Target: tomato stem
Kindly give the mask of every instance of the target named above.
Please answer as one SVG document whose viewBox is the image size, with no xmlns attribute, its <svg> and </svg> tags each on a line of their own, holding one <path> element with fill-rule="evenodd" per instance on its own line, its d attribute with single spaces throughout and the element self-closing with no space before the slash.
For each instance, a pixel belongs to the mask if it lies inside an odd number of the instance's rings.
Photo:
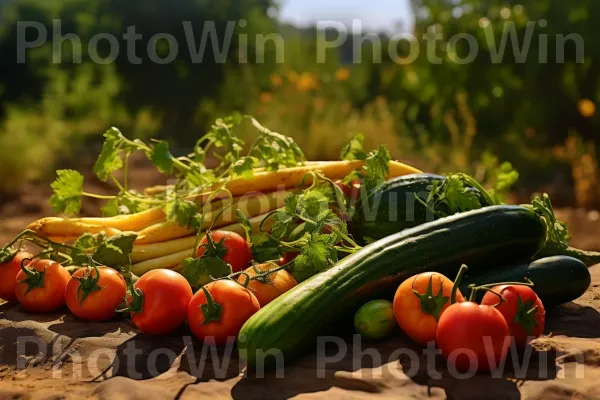
<svg viewBox="0 0 600 400">
<path fill-rule="evenodd" d="M 440 276 L 440 286 L 437 294 L 433 295 L 433 276 L 436 274 L 431 274 L 426 291 L 424 294 L 419 293 L 414 287 L 416 282 L 416 276 L 413 280 L 412 285 L 413 294 L 420 300 L 423 313 L 433 316 L 437 322 L 438 321 L 442 310 L 448 301 L 448 297 L 443 296 L 443 280 Z"/>
<path fill-rule="evenodd" d="M 27 295 L 32 289 L 40 288 L 44 286 L 45 275 L 45 271 L 36 271 L 33 267 L 29 268 L 25 267 L 33 262 L 33 258 L 26 258 L 21 261 L 21 270 L 25 273 L 27 277 L 23 280 L 17 283 L 24 283 L 28 286 L 24 294 Z"/>
<path fill-rule="evenodd" d="M 144 294 L 142 290 L 138 288 L 134 288 L 132 285 L 131 296 L 131 301 L 128 307 L 121 310 L 116 310 L 119 312 L 123 312 L 128 311 L 134 313 L 139 313 L 143 311 L 144 299 Z"/>
<path fill-rule="evenodd" d="M 456 294 L 458 290 L 458 288 L 464 276 L 468 270 L 468 268 L 464 263 L 460 268 L 458 272 L 454 282 L 453 285 L 450 298 L 450 304 L 452 304 L 456 303 Z"/>
<path fill-rule="evenodd" d="M 499 302 L 498 303 L 491 306 L 492 307 L 497 307 L 505 301 L 504 297 L 499 293 L 495 291 L 490 288 L 484 286 L 480 286 L 470 285 L 469 288 L 471 289 L 471 293 L 469 299 L 470 302 L 475 301 L 475 296 L 477 291 L 479 290 L 483 290 L 491 293 L 495 295 L 499 298 Z"/>
<path fill-rule="evenodd" d="M 222 306 L 218 302 L 214 301 L 214 299 L 210 293 L 203 285 L 201 289 L 202 289 L 205 295 L 207 302 L 206 304 L 200 306 L 201 311 L 205 319 L 202 324 L 203 325 L 213 322 L 218 322 L 221 320 L 222 310 Z"/>
<path fill-rule="evenodd" d="M 536 313 L 539 307 L 536 305 L 530 309 L 530 310 L 526 313 L 530 315 Z"/>
<path fill-rule="evenodd" d="M 501 297 L 502 299 L 502 296 L 496 292 L 490 289 L 499 286 L 508 285 L 533 287 L 534 283 L 528 278 L 524 278 L 525 282 L 504 282 L 488 284 L 480 285 L 479 286 L 472 284 L 468 286 L 471 291 L 469 301 L 474 301 L 476 297 L 476 292 L 479 290 L 483 290 L 491 292 Z M 494 306 L 498 306 L 501 302 L 500 303 Z"/>
<path fill-rule="evenodd" d="M 77 297 L 81 305 L 91 292 L 103 290 L 105 288 L 98 285 L 100 277 L 100 273 L 98 268 L 95 264 L 90 266 L 83 277 L 79 278 L 75 278 L 80 284 L 77 290 Z M 90 268 L 93 268 L 92 272 L 89 274 Z"/>
<path fill-rule="evenodd" d="M 524 278 L 525 282 L 504 282 L 498 283 L 486 284 L 478 286 L 475 287 L 479 288 L 492 288 L 496 286 L 505 285 L 526 286 L 533 287 L 534 283 L 528 278 Z"/>
</svg>

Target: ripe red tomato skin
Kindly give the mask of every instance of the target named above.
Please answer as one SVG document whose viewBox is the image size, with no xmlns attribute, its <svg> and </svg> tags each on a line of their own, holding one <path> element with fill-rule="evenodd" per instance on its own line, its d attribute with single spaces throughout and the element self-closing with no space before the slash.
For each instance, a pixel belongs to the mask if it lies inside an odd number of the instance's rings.
<svg viewBox="0 0 600 400">
<path fill-rule="evenodd" d="M 65 298 L 64 294 L 67 283 L 71 277 L 69 273 L 63 266 L 56 262 L 44 259 L 38 259 L 31 262 L 27 267 L 34 269 L 39 272 L 44 272 L 44 283 L 43 287 L 35 288 L 26 293 L 28 287 L 27 283 L 22 283 L 28 276 L 21 270 L 16 277 L 17 284 L 15 288 L 15 294 L 22 308 L 29 312 L 46 313 L 54 312 L 65 305 Z"/>
<path fill-rule="evenodd" d="M 473 302 L 464 302 L 451 305 L 440 317 L 436 334 L 436 343 L 447 361 L 454 350 L 462 349 L 454 361 L 454 366 L 459 370 L 466 371 L 473 367 L 468 356 L 465 351 L 470 350 L 474 353 L 477 360 L 477 371 L 489 371 L 493 366 L 489 364 L 494 360 L 497 366 L 506 356 L 510 345 L 508 325 L 500 312 L 493 307 L 479 305 Z M 487 347 L 484 337 L 488 338 L 492 345 Z M 488 359 L 488 352 L 491 353 Z"/>
<path fill-rule="evenodd" d="M 222 312 L 220 321 L 214 321 L 204 324 L 205 318 L 203 313 L 200 307 L 207 303 L 205 294 L 203 290 L 199 290 L 194 296 L 188 307 L 188 321 L 191 331 L 198 339 L 219 345 L 225 344 L 231 340 L 235 340 L 244 323 L 255 313 L 261 308 L 258 300 L 253 293 L 236 282 L 229 280 L 219 280 L 206 285 L 205 287 L 216 302 L 220 304 Z"/>
<path fill-rule="evenodd" d="M 543 332 L 545 324 L 545 309 L 542 302 L 531 287 L 522 285 L 500 285 L 491 289 L 495 292 L 501 294 L 505 301 L 495 307 L 504 317 L 509 326 L 510 334 L 518 347 L 524 347 L 528 342 L 530 338 L 538 338 Z M 532 302 L 533 306 L 537 306 L 537 310 L 533 315 L 537 324 L 534 324 L 533 331 L 529 333 L 518 323 L 514 320 L 517 314 L 518 304 L 518 296 L 523 303 Z M 498 304 L 499 300 L 498 296 L 488 292 L 483 298 L 481 304 L 490 305 Z"/>
<path fill-rule="evenodd" d="M 156 269 L 145 274 L 134 284 L 134 288 L 140 289 L 143 294 L 143 308 L 141 312 L 131 312 L 132 321 L 142 333 L 156 335 L 166 335 L 173 332 L 183 324 L 186 318 L 188 305 L 193 295 L 191 287 L 185 278 L 177 272 L 166 269 Z"/>
<path fill-rule="evenodd" d="M 300 253 L 296 252 L 285 252 L 283 256 L 279 259 L 278 264 L 281 266 L 285 265 L 294 260 Z"/>
<path fill-rule="evenodd" d="M 21 266 L 21 262 L 25 259 L 29 259 L 33 256 L 27 252 L 19 251 L 12 260 L 2 264 L 0 264 L 0 298 L 8 302 L 13 302 L 17 301 L 15 293 L 15 288 L 17 283 L 16 278 Z"/>
<path fill-rule="evenodd" d="M 252 259 L 252 253 L 248 244 L 244 238 L 235 232 L 221 231 L 216 231 L 211 232 L 211 237 L 215 244 L 222 241 L 222 244 L 229 250 L 222 258 L 225 262 L 231 265 L 233 272 L 238 272 L 246 268 Z M 203 245 L 207 244 L 207 239 L 206 236 L 200 241 L 200 246 L 197 251 L 197 256 L 200 257 L 205 253 L 206 249 Z"/>
<path fill-rule="evenodd" d="M 358 199 L 360 191 L 360 181 L 358 180 L 354 180 L 350 183 L 352 184 L 347 184 L 340 180 L 338 180 L 334 183 L 343 191 L 344 195 L 354 200 Z"/>
<path fill-rule="evenodd" d="M 71 312 L 78 318 L 83 320 L 100 322 L 109 320 L 115 317 L 117 308 L 125 298 L 127 289 L 127 285 L 122 275 L 117 271 L 111 268 L 105 267 L 98 267 L 100 274 L 100 278 L 97 284 L 103 289 L 89 293 L 82 303 L 78 294 L 78 289 L 81 283 L 75 278 L 80 278 L 89 273 L 95 275 L 95 270 L 92 268 L 81 268 L 74 273 L 67 284 L 65 291 L 65 298 L 67 306 Z"/>
</svg>

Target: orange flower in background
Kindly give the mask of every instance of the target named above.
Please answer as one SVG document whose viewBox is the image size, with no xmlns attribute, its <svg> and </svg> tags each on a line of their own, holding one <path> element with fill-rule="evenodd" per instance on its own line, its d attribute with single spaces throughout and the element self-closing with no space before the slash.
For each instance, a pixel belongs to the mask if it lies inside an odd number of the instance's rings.
<svg viewBox="0 0 600 400">
<path fill-rule="evenodd" d="M 262 92 L 260 95 L 260 101 L 263 103 L 267 103 L 271 102 L 272 98 L 272 94 L 269 92 Z"/>
<path fill-rule="evenodd" d="M 351 75 L 349 70 L 346 68 L 339 68 L 335 73 L 335 79 L 338 81 L 345 81 L 349 79 Z"/>
<path fill-rule="evenodd" d="M 578 107 L 580 114 L 584 117 L 589 118 L 593 116 L 595 114 L 596 108 L 595 103 L 588 99 L 581 99 L 578 103 Z"/>
<path fill-rule="evenodd" d="M 279 87 L 283 84 L 283 80 L 281 76 L 277 74 L 273 74 L 270 78 L 271 84 L 275 87 Z"/>
<path fill-rule="evenodd" d="M 300 76 L 296 86 L 298 91 L 303 92 L 311 90 L 316 89 L 318 83 L 316 79 L 312 74 L 305 72 L 300 75 Z"/>
</svg>

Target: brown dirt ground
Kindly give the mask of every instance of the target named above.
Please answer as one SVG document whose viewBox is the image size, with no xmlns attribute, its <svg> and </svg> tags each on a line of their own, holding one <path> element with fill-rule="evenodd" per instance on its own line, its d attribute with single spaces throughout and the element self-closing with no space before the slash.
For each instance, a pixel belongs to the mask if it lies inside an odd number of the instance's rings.
<svg viewBox="0 0 600 400">
<path fill-rule="evenodd" d="M 279 371 L 268 371 L 262 376 L 258 370 L 249 370 L 246 377 L 235 354 L 226 362 L 227 348 L 216 349 L 214 354 L 197 341 L 186 342 L 182 337 L 185 332 L 167 337 L 154 337 L 138 334 L 127 321 L 119 320 L 101 324 L 80 322 L 70 315 L 58 314 L 33 317 L 10 305 L 0 306 L 0 399 L 161 399 L 190 399 L 199 397 L 253 399 L 320 398 L 437 399 L 600 399 L 600 315 L 600 265 L 591 269 L 593 284 L 583 297 L 548 312 L 545 336 L 535 340 L 527 351 L 516 353 L 499 377 L 484 372 L 463 380 L 451 374 L 440 358 L 436 359 L 434 370 L 429 370 L 426 355 L 401 333 L 382 343 L 363 343 L 355 349 L 349 337 L 344 340 L 349 349 L 345 356 L 330 363 L 320 364 L 316 354 L 309 354 Z M 326 348 L 324 354 L 333 357 L 338 350 L 337 344 Z M 375 358 L 366 352 L 377 353 Z M 163 349 L 160 356 L 156 349 Z"/>
</svg>

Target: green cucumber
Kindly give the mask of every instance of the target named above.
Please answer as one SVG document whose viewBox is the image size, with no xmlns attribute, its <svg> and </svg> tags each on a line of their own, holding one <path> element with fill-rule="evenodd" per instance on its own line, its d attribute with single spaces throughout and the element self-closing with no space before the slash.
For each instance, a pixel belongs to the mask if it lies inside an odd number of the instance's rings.
<svg viewBox="0 0 600 400">
<path fill-rule="evenodd" d="M 361 198 L 357 201 L 352 219 L 354 236 L 364 243 L 381 239 L 405 229 L 414 227 L 427 222 L 435 220 L 432 212 L 415 198 L 415 194 L 426 200 L 434 182 L 442 182 L 445 178 L 439 175 L 429 174 L 412 174 L 393 179 L 386 182 L 368 195 L 361 193 Z M 492 205 L 485 202 L 484 196 L 478 196 L 483 207 Z M 471 190 L 479 192 L 474 188 L 469 188 Z"/>
<path fill-rule="evenodd" d="M 494 206 L 455 215 L 405 230 L 380 240 L 345 258 L 328 270 L 316 275 L 280 296 L 249 319 L 240 331 L 238 343 L 240 354 L 251 367 L 264 362 L 267 367 L 274 362 L 275 357 L 262 357 L 274 351 L 280 351 L 286 362 L 316 346 L 316 338 L 332 326 L 336 327 L 367 301 L 379 298 L 391 298 L 400 283 L 411 276 L 426 271 L 437 271 L 451 277 L 456 273 L 462 263 L 485 266 L 484 261 L 494 260 L 500 263 L 532 257 L 545 243 L 546 229 L 542 220 L 532 210 L 517 206 Z"/>
<path fill-rule="evenodd" d="M 550 308 L 580 298 L 587 290 L 591 283 L 591 275 L 584 263 L 575 258 L 567 256 L 554 256 L 544 258 L 531 262 L 518 263 L 488 270 L 468 271 L 460 287 L 463 295 L 467 296 L 471 293 L 467 285 L 474 284 L 479 285 L 506 282 L 523 282 L 526 277 L 534 283 L 533 289 L 542 301 L 545 307 Z M 482 291 L 478 296 L 479 301 L 483 295 Z"/>
</svg>

